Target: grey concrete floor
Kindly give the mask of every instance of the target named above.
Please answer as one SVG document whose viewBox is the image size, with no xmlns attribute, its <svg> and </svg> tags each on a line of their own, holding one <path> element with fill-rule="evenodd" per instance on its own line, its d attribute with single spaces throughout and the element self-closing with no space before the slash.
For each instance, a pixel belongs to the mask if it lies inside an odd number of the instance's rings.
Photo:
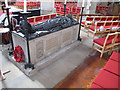
<svg viewBox="0 0 120 90">
<path fill-rule="evenodd" d="M 5 75 L 6 79 L 7 80 L 1 81 L 0 82 L 0 88 L 51 88 L 55 86 L 56 85 L 74 70 L 77 66 L 81 64 L 87 56 L 89 56 L 92 44 L 92 37 L 88 37 L 86 33 L 82 31 L 81 30 L 81 35 L 82 41 L 79 46 L 72 50 L 68 53 L 65 54 L 65 55 L 55 62 L 47 67 L 39 71 L 33 75 L 29 77 L 27 76 L 21 71 L 12 63 L 4 56 L 3 57 L 1 50 L 0 53 L 0 60 L 2 67 L 2 71 L 10 70 L 11 72 Z"/>
</svg>

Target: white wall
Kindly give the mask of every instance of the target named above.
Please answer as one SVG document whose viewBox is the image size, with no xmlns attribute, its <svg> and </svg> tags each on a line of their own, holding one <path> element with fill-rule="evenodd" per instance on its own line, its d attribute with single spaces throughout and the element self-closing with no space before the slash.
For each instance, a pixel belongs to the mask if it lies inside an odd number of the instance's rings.
<svg viewBox="0 0 120 90">
<path fill-rule="evenodd" d="M 41 4 L 41 9 L 44 10 L 53 10 L 54 8 L 54 0 L 40 0 Z"/>
</svg>

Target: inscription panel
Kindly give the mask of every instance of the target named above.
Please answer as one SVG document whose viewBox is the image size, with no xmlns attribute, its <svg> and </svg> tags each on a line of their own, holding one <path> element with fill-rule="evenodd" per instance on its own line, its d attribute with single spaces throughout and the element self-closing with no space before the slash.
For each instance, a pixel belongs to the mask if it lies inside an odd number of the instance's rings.
<svg viewBox="0 0 120 90">
<path fill-rule="evenodd" d="M 71 31 L 63 33 L 63 41 L 62 39 L 63 43 L 71 39 Z"/>
<path fill-rule="evenodd" d="M 39 59 L 44 55 L 44 49 L 43 40 L 39 41 L 36 41 L 36 58 Z"/>
<path fill-rule="evenodd" d="M 58 36 L 56 36 L 51 38 L 47 40 L 46 41 L 46 51 L 48 51 L 58 46 Z"/>
</svg>

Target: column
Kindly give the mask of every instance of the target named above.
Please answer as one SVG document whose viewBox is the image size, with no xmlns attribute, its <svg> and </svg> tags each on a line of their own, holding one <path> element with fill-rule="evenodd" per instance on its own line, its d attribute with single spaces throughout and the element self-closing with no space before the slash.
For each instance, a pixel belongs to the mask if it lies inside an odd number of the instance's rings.
<svg viewBox="0 0 120 90">
<path fill-rule="evenodd" d="M 82 0 L 77 0 L 77 7 L 82 7 Z"/>
<path fill-rule="evenodd" d="M 95 0 L 91 0 L 90 4 L 91 4 L 89 8 L 89 13 L 91 14 L 95 14 L 96 8 L 97 2 L 98 4 L 100 0 L 96 0 L 95 2 Z"/>
<path fill-rule="evenodd" d="M 47 14 L 55 12 L 54 11 L 54 0 L 40 0 L 41 4 L 41 8 L 42 14 Z"/>
<path fill-rule="evenodd" d="M 87 0 L 86 10 L 86 14 L 89 14 L 90 10 L 89 9 L 91 5 L 91 0 Z"/>
</svg>

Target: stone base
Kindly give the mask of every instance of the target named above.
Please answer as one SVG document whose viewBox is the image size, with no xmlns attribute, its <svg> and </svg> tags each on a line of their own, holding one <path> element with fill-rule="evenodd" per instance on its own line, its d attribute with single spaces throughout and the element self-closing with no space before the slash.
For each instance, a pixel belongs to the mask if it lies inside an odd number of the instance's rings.
<svg viewBox="0 0 120 90">
<path fill-rule="evenodd" d="M 37 71 L 42 69 L 46 67 L 51 64 L 57 60 L 61 57 L 63 56 L 70 51 L 76 47 L 80 44 L 80 41 L 75 41 L 74 43 L 67 46 L 63 48 L 57 52 L 53 54 L 48 57 L 47 57 L 35 64 L 33 65 L 35 65 L 35 69 L 33 69 L 33 70 L 29 68 L 25 69 L 24 66 L 25 63 L 21 62 L 23 63 L 18 63 L 14 60 L 13 56 L 11 56 L 7 55 L 11 62 L 15 64 L 18 68 L 28 76 L 35 74 Z"/>
<path fill-rule="evenodd" d="M 29 44 L 30 58 L 31 63 L 34 64 L 35 69 L 32 69 L 34 70 L 28 68 L 27 71 L 24 66 L 24 65 L 28 63 L 29 62 L 28 55 L 26 39 L 20 36 L 17 32 L 13 32 L 12 35 L 13 39 L 14 47 L 17 47 L 19 45 L 22 49 L 24 53 L 24 60 L 23 58 L 24 62 L 22 63 L 18 63 L 14 60 L 13 56 L 9 56 L 9 57 L 14 64 L 15 64 L 27 75 L 34 74 L 32 73 L 43 68 L 54 62 L 59 58 L 62 56 L 68 51 L 74 47 L 76 47 L 78 45 L 79 41 L 77 41 L 79 26 L 80 25 L 75 25 L 52 33 L 42 36 L 34 38 L 34 39 L 29 40 Z"/>
<path fill-rule="evenodd" d="M 29 40 L 29 45 L 30 57 L 31 63 L 35 65 L 36 64 L 41 61 L 50 56 L 53 54 L 54 54 L 65 47 L 75 42 L 76 41 L 77 41 L 79 26 L 80 25 L 75 25 L 61 30 L 59 31 L 54 32 L 43 36 L 37 37 L 33 39 Z M 17 33 L 15 32 L 13 33 L 12 34 L 14 47 L 17 47 L 19 45 L 22 49 L 24 53 L 24 62 L 28 63 L 29 60 L 28 57 L 27 44 L 25 38 L 23 38 Z"/>
</svg>

